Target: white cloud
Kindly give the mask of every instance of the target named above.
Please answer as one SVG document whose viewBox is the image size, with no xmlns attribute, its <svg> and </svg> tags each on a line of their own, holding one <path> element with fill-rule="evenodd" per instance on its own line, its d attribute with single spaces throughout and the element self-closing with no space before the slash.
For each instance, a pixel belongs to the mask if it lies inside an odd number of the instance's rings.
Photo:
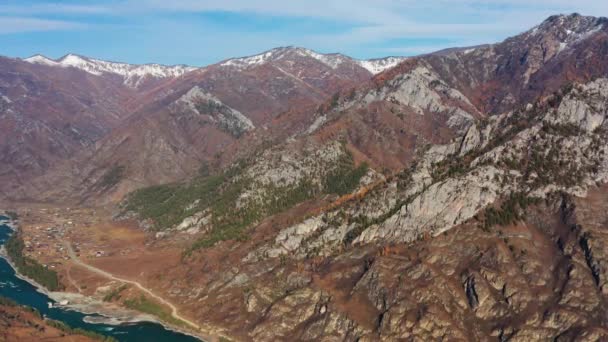
<svg viewBox="0 0 608 342">
<path fill-rule="evenodd" d="M 179 0 L 175 1 L 157 0 L 130 0 L 123 8 L 129 10 L 156 10 L 190 12 L 201 12 L 220 11 L 280 16 L 306 17 L 330 19 L 337 19 L 343 21 L 366 22 L 388 22 L 398 20 L 400 16 L 392 13 L 388 7 L 381 5 L 390 1 L 381 0 L 373 1 L 351 0 L 314 0 L 300 1 L 294 0 L 290 1 L 264 0 L 225 0 L 221 1 L 213 0 Z"/>
<path fill-rule="evenodd" d="M 127 0 L 122 10 L 153 11 L 198 12 L 225 11 L 234 13 L 323 19 L 345 23 L 351 27 L 343 32 L 311 35 L 306 32 L 301 32 L 298 39 L 322 45 L 334 46 L 338 44 L 343 46 L 405 38 L 438 38 L 467 43 L 492 42 L 527 30 L 552 14 L 578 12 L 597 16 L 608 15 L 608 1 L 588 0 L 573 1 L 569 0 L 364 0 L 309 0 L 305 1 L 291 0 L 172 0 Z"/>
<path fill-rule="evenodd" d="M 5 34 L 40 31 L 46 31 L 67 30 L 81 28 L 85 27 L 86 25 L 79 23 L 66 21 L 31 18 L 15 17 L 0 17 L 0 34 Z"/>
<path fill-rule="evenodd" d="M 122 9 L 139 10 L 152 10 L 196 12 L 221 11 L 286 16 L 293 16 L 337 19 L 343 21 L 356 21 L 379 24 L 396 23 L 407 21 L 420 16 L 428 17 L 431 22 L 435 16 L 439 21 L 448 17 L 450 21 L 467 20 L 462 14 L 482 14 L 494 17 L 512 17 L 522 15 L 529 16 L 525 13 L 550 12 L 568 12 L 577 11 L 592 15 L 608 15 L 608 2 L 595 0 L 450 0 L 321 0 L 293 1 L 277 0 L 175 0 L 171 1 L 163 0 L 126 0 L 122 5 Z"/>
<path fill-rule="evenodd" d="M 93 14 L 107 14 L 112 12 L 111 8 L 101 5 L 86 5 L 70 4 L 49 3 L 45 4 L 36 4 L 14 5 L 0 5 L 0 14 L 7 15 L 26 15 L 26 16 L 43 14 L 82 14 L 86 15 Z"/>
<path fill-rule="evenodd" d="M 219 11 L 242 14 L 274 16 L 281 17 L 301 17 L 332 21 L 352 26 L 351 35 L 357 35 L 362 42 L 371 39 L 388 39 L 398 37 L 460 36 L 480 34 L 491 35 L 501 35 L 526 29 L 552 14 L 574 12 L 599 16 L 608 14 L 608 1 L 587 0 L 473 0 L 278 0 L 95 0 L 82 4 L 50 3 L 42 4 L 38 3 L 18 5 L 0 5 L 0 15 L 19 16 L 35 16 L 47 14 L 65 14 L 131 16 L 141 14 L 152 14 L 162 16 L 167 13 L 199 13 Z"/>
</svg>

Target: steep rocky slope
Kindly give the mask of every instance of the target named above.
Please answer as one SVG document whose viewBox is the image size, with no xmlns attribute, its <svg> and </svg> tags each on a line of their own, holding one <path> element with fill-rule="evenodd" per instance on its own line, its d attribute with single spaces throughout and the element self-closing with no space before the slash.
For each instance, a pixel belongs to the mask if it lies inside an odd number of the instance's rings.
<svg viewBox="0 0 608 342">
<path fill-rule="evenodd" d="M 157 100 L 159 95 L 155 89 L 166 82 L 170 83 L 194 68 L 153 65 L 138 66 L 97 60 L 71 54 L 56 61 L 37 55 L 23 60 L 0 57 L 0 128 L 5 132 L 0 139 L 0 179 L 4 185 L 2 191 L 7 193 L 17 191 L 20 186 L 27 185 L 31 179 L 47 174 L 53 168 L 75 155 L 93 147 L 95 143 L 123 124 L 132 113 L 143 110 L 146 104 Z"/>
<path fill-rule="evenodd" d="M 133 91 L 110 80 L 93 76 L 77 70 L 57 70 L 48 66 L 36 65 L 14 59 L 0 58 L 0 128 L 3 132 L 0 138 L 0 180 L 3 185 L 2 191 L 9 191 L 14 187 L 25 183 L 32 177 L 42 174 L 59 161 L 69 157 L 92 144 L 118 125 L 136 105 L 131 101 L 136 97 Z"/>
<path fill-rule="evenodd" d="M 593 82 L 566 88 L 556 94 L 512 112 L 477 122 L 451 144 L 431 146 L 411 168 L 383 181 L 363 183 L 355 194 L 316 203 L 305 202 L 244 229 L 247 238 L 205 244 L 172 270 L 172 278 L 181 282 L 162 284 L 176 301 L 197 303 L 196 307 L 185 305 L 191 316 L 222 327 L 241 339 L 360 340 L 431 339 L 482 340 L 494 339 L 520 341 L 546 339 L 569 340 L 575 337 L 590 341 L 606 338 L 605 310 L 604 247 L 606 184 L 608 176 L 606 106 L 608 102 L 608 79 L 599 79 Z M 285 164 L 271 173 L 293 174 Z M 193 234 L 177 229 L 172 235 Z"/>
<path fill-rule="evenodd" d="M 342 93 L 317 111 L 315 118 L 302 134 L 307 135 L 311 134 L 323 141 L 344 137 L 362 159 L 367 160 L 380 170 L 384 168 L 397 170 L 407 166 L 420 148 L 428 144 L 444 143 L 466 129 L 477 119 L 485 116 L 459 90 L 452 88 L 423 60 L 410 59 L 387 73 L 398 72 L 390 75 L 380 74 L 370 84 L 355 90 Z"/>
<path fill-rule="evenodd" d="M 115 201 L 130 191 L 143 186 L 180 180 L 194 175 L 203 164 L 212 165 L 220 163 L 221 157 L 231 161 L 229 145 L 246 146 L 250 139 L 242 145 L 238 141 L 249 133 L 261 138 L 247 147 L 253 153 L 267 138 L 272 140 L 265 128 L 277 115 L 292 108 L 299 108 L 300 115 L 293 123 L 308 120 L 306 113 L 327 100 L 340 89 L 353 87 L 370 79 L 373 75 L 357 61 L 342 55 L 322 55 L 306 49 L 289 47 L 275 49 L 257 56 L 229 60 L 190 72 L 176 79 L 170 79 L 143 94 L 140 107 L 111 132 L 64 163 L 58 163 L 44 176 L 12 192 L 13 196 L 23 199 L 32 198 L 75 198 L 79 200 L 103 196 L 105 200 Z M 398 58 L 368 62 L 377 70 L 392 66 Z"/>
<path fill-rule="evenodd" d="M 480 122 L 470 127 L 464 136 L 447 145 L 434 145 L 412 167 L 399 173 L 383 186 L 368 193 L 365 202 L 321 214 L 319 224 L 308 232 L 311 248 L 318 251 L 318 246 L 328 247 L 328 238 L 338 243 L 364 244 L 374 242 L 406 242 L 414 240 L 425 234 L 437 235 L 474 217 L 481 210 L 502 198 L 516 195 L 534 199 L 543 198 L 554 192 L 562 192 L 584 197 L 589 186 L 606 183 L 608 179 L 608 162 L 606 158 L 606 116 L 608 100 L 608 82 L 603 78 L 587 84 L 569 87 L 535 105 L 530 104 L 521 109 Z"/>
<path fill-rule="evenodd" d="M 486 113 L 499 113 L 509 110 L 519 103 L 531 102 L 538 96 L 547 95 L 559 89 L 564 83 L 573 81 L 586 82 L 596 77 L 607 74 L 604 59 L 608 37 L 608 19 L 571 14 L 551 16 L 539 25 L 519 35 L 507 39 L 500 43 L 423 57 L 447 83 L 465 94 L 476 107 Z"/>
<path fill-rule="evenodd" d="M 141 189 L 129 195 L 122 204 L 121 215 L 128 217 L 138 213 L 143 223 L 153 231 L 159 232 L 158 236 L 177 234 L 194 236 L 195 243 L 189 247 L 188 253 L 217 242 L 247 236 L 246 230 L 249 226 L 257 224 L 266 217 L 285 211 L 298 204 L 332 194 L 344 195 L 355 189 L 361 184 L 368 184 L 383 178 L 364 164 L 355 165 L 353 158 L 344 143 L 334 142 L 327 144 L 295 141 L 286 145 L 269 149 L 241 161 L 220 174 L 201 175 L 188 182 L 177 184 L 171 184 Z"/>
<path fill-rule="evenodd" d="M 408 59 L 397 66 L 375 76 L 371 82 L 355 89 L 346 89 L 326 103 L 323 107 L 308 116 L 307 126 L 293 127 L 293 132 L 315 132 L 322 139 L 332 139 L 338 136 L 347 136 L 350 143 L 361 153 L 361 157 L 375 164 L 378 169 L 387 168 L 395 171 L 408 165 L 417 150 L 428 144 L 444 143 L 465 130 L 476 119 L 505 112 L 549 94 L 572 82 L 585 82 L 608 75 L 605 61 L 608 32 L 608 19 L 573 15 L 551 16 L 535 28 L 496 44 L 450 50 Z M 290 124 L 299 113 L 287 116 L 276 124 L 283 129 Z"/>
</svg>

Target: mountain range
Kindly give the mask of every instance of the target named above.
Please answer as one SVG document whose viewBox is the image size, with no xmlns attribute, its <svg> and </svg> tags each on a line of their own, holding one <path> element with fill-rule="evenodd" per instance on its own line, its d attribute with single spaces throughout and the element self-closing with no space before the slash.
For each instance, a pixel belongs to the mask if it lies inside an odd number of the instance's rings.
<svg viewBox="0 0 608 342">
<path fill-rule="evenodd" d="M 3 85 L 1 89 L 3 110 L 2 126 L 9 132 L 1 143 L 3 153 L 1 178 L 16 189 L 34 177 L 49 173 L 47 169 L 70 159 L 95 158 L 86 174 L 113 167 L 124 157 L 130 158 L 130 151 L 142 148 L 141 144 L 148 144 L 144 149 L 156 153 L 167 149 L 168 155 L 152 162 L 156 165 L 148 171 L 155 176 L 140 175 L 149 158 L 159 157 L 145 155 L 138 161 L 140 170 L 134 170 L 133 183 L 128 189 L 145 184 L 174 180 L 188 175 L 199 167 L 201 162 L 234 141 L 242 130 L 265 125 L 277 115 L 299 105 L 309 106 L 323 102 L 340 89 L 368 80 L 376 72 L 396 64 L 401 59 L 393 57 L 381 60 L 359 61 L 339 54 L 323 55 L 306 49 L 289 47 L 274 49 L 256 56 L 232 59 L 203 68 L 182 66 L 134 65 L 102 61 L 71 54 L 55 60 L 39 55 L 24 59 L 3 59 Z M 241 128 L 231 128 L 234 117 L 216 112 L 212 107 L 198 109 L 212 112 L 202 114 L 187 103 L 208 97 L 222 111 L 224 107 L 232 113 L 244 113 L 247 124 Z M 155 166 L 173 162 L 183 168 L 167 170 L 162 175 L 154 171 Z M 147 125 L 156 137 L 143 142 Z M 127 136 L 132 136 L 128 147 L 119 143 Z M 178 113 L 178 102 L 191 110 Z M 83 159 L 72 161 L 79 170 Z M 124 152 L 112 150 L 121 147 Z"/>
<path fill-rule="evenodd" d="M 608 338 L 606 200 L 608 176 L 608 19 L 571 14 L 551 16 L 534 28 L 498 43 L 445 50 L 421 56 L 360 61 L 340 54 L 322 54 L 299 47 L 281 47 L 253 56 L 231 59 L 203 67 L 122 64 L 68 54 L 56 61 L 39 55 L 24 59 L 0 58 L 0 127 L 5 133 L 0 142 L 0 199 L 11 203 L 41 202 L 110 207 L 116 220 L 134 220 L 148 233 L 150 249 L 177 246 L 182 252 L 180 261 L 138 276 L 175 301 L 192 320 L 219 327 L 228 335 L 244 340 L 407 340 L 594 341 Z"/>
</svg>

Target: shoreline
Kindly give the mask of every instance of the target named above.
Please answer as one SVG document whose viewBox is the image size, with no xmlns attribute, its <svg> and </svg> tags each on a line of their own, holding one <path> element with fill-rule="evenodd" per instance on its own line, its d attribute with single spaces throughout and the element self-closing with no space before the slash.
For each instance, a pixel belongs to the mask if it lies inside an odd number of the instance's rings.
<svg viewBox="0 0 608 342">
<path fill-rule="evenodd" d="M 56 292 L 50 291 L 36 281 L 21 274 L 17 269 L 6 253 L 5 247 L 2 245 L 0 249 L 0 258 L 4 259 L 14 271 L 16 277 L 28 283 L 34 287 L 36 291 L 46 296 L 52 301 L 54 306 L 64 300 L 68 300 L 69 304 L 65 305 L 58 305 L 57 308 L 74 311 L 78 312 L 85 315 L 98 315 L 103 319 L 98 323 L 117 326 L 140 323 L 152 323 L 161 325 L 164 329 L 190 336 L 205 342 L 206 338 L 170 325 L 160 320 L 154 316 L 100 301 L 91 297 L 77 293 L 56 291 Z M 9 217 L 8 221 L 0 221 L 1 224 L 6 226 L 15 233 L 19 231 L 18 224 Z M 0 213 L 0 216 L 8 217 L 5 213 Z M 86 322 L 90 324 L 96 324 L 96 322 Z M 86 317 L 82 320 L 85 321 Z"/>
</svg>

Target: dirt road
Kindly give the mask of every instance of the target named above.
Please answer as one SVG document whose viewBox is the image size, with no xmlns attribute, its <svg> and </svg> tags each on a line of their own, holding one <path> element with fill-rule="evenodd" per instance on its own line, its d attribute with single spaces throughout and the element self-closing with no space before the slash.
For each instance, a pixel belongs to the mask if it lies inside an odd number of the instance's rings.
<svg viewBox="0 0 608 342">
<path fill-rule="evenodd" d="M 172 317 L 185 323 L 197 330 L 201 330 L 201 327 L 197 324 L 179 315 L 177 308 L 174 305 L 163 298 L 157 295 L 150 290 L 139 283 L 139 282 L 118 277 L 108 272 L 85 263 L 78 258 L 69 242 L 63 242 L 66 248 L 70 257 L 74 263 L 92 272 L 107 278 L 121 282 L 130 284 L 135 286 L 143 292 L 157 300 L 159 302 L 171 308 L 171 313 Z"/>
</svg>

